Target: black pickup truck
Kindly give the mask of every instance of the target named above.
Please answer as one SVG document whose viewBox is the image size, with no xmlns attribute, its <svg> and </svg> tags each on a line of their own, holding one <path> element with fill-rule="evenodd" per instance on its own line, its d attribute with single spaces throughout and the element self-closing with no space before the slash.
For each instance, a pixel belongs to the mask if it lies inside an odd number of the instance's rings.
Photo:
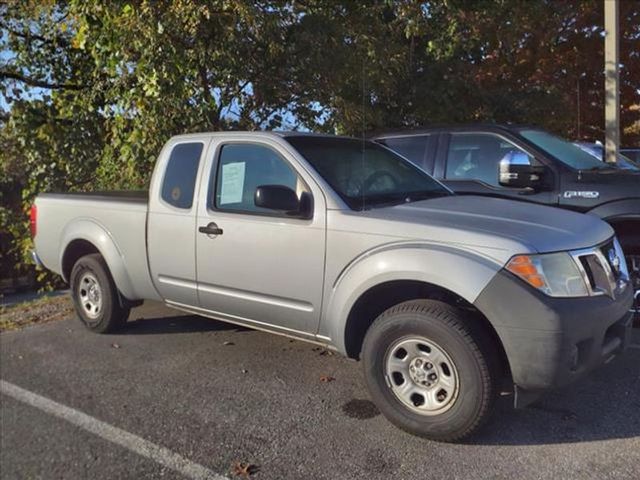
<svg viewBox="0 0 640 480">
<path fill-rule="evenodd" d="M 459 126 L 444 126 L 407 131 L 399 131 L 375 135 L 372 139 L 396 151 L 440 180 L 457 193 L 509 198 L 525 202 L 538 203 L 595 215 L 608 222 L 614 229 L 624 249 L 630 273 L 634 279 L 636 298 L 640 302 L 640 172 L 620 169 L 605 163 L 571 143 L 536 127 L 492 124 L 486 125 L 476 124 Z"/>
</svg>

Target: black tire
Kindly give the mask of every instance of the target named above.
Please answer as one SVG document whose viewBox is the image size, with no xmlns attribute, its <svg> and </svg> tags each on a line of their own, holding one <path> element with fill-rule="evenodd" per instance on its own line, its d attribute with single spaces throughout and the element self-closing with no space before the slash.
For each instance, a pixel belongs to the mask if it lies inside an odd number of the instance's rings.
<svg viewBox="0 0 640 480">
<path fill-rule="evenodd" d="M 398 427 L 410 433 L 433 440 L 447 442 L 457 441 L 469 436 L 478 430 L 490 415 L 496 397 L 499 373 L 498 363 L 491 339 L 481 328 L 469 321 L 465 322 L 463 311 L 438 301 L 430 300 L 414 300 L 399 304 L 387 310 L 377 318 L 367 332 L 364 340 L 361 358 L 363 362 L 365 378 L 373 400 L 385 417 Z M 387 382 L 395 382 L 394 378 L 387 378 L 386 363 L 390 351 L 403 341 L 411 342 L 415 338 L 424 338 L 444 352 L 453 363 L 457 387 L 443 413 L 437 408 L 428 413 L 417 413 L 404 403 Z"/>
<path fill-rule="evenodd" d="M 100 254 L 91 254 L 82 257 L 75 263 L 70 276 L 70 282 L 74 307 L 77 315 L 82 324 L 90 330 L 97 333 L 110 333 L 122 327 L 126 322 L 131 308 L 121 305 L 119 294 L 105 261 Z M 82 298 L 87 299 L 88 295 L 86 285 L 91 285 L 94 281 L 98 286 L 98 296 L 90 299 L 93 303 L 85 303 Z M 100 304 L 93 310 L 89 305 L 94 306 Z"/>
</svg>

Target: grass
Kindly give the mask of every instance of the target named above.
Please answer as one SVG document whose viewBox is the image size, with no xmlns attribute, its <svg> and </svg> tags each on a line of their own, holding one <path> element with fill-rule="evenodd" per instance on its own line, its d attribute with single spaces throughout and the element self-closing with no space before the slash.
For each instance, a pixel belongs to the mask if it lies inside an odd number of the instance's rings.
<svg viewBox="0 0 640 480">
<path fill-rule="evenodd" d="M 57 296 L 47 296 L 34 300 L 13 305 L 0 307 L 0 332 L 3 332 L 20 329 L 30 325 L 39 324 L 69 318 L 73 313 L 72 301 L 68 295 L 59 295 Z"/>
</svg>

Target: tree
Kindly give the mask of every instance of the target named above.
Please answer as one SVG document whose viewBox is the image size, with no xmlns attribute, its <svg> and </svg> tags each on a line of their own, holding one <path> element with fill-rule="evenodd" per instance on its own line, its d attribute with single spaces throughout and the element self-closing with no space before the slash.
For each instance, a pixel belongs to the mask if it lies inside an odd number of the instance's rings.
<svg viewBox="0 0 640 480">
<path fill-rule="evenodd" d="M 205 130 L 299 128 L 357 135 L 376 129 L 420 126 L 424 124 L 482 121 L 534 123 L 570 138 L 603 139 L 603 16 L 601 0 L 570 2 L 555 0 L 455 0 L 418 2 L 410 0 L 374 0 L 339 2 L 324 0 L 211 0 L 199 2 L 184 0 L 141 0 L 104 2 L 97 0 L 18 0 L 0 3 L 0 164 L 2 195 L 2 231 L 9 231 L 11 248 L 1 263 L 15 263 L 29 248 L 26 213 L 34 194 L 46 190 L 146 188 L 154 160 L 163 143 L 173 134 Z M 640 54 L 635 47 L 640 40 L 640 2 L 622 2 L 621 7 L 622 109 L 623 141 L 630 144 L 640 142 Z"/>
<path fill-rule="evenodd" d="M 552 0 L 503 1 L 487 0 L 450 0 L 446 2 L 396 2 L 376 24 L 380 28 L 372 38 L 378 61 L 376 69 L 383 74 L 369 77 L 373 126 L 391 128 L 419 126 L 423 124 L 488 121 L 536 124 L 568 138 L 604 139 L 603 12 L 602 2 L 595 0 L 572 2 Z M 640 55 L 637 46 L 640 41 L 640 2 L 623 2 L 621 6 L 621 57 L 623 62 L 621 80 L 623 143 L 633 145 L 640 143 Z M 350 105 L 359 105 L 358 95 L 344 95 Z"/>
</svg>

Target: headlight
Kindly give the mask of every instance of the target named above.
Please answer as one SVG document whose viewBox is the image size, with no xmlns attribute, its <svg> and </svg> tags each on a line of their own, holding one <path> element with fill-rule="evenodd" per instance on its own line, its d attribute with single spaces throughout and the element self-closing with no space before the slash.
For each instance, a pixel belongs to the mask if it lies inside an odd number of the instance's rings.
<svg viewBox="0 0 640 480">
<path fill-rule="evenodd" d="M 506 264 L 506 269 L 537 289 L 552 297 L 572 297 L 589 296 L 589 291 L 581 273 L 572 257 L 567 252 L 535 255 L 516 255 Z"/>
</svg>

